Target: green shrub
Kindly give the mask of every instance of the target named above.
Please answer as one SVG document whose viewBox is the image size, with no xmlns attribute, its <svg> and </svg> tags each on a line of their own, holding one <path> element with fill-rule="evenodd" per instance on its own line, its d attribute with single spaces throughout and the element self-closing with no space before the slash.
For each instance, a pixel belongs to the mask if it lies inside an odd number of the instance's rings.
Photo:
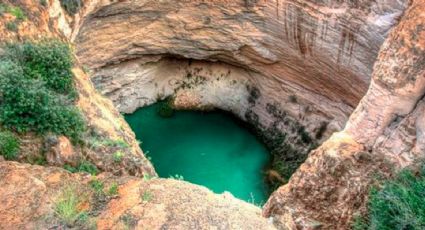
<svg viewBox="0 0 425 230">
<path fill-rule="evenodd" d="M 13 31 L 14 32 L 18 31 L 18 23 L 15 21 L 11 21 L 6 23 L 6 27 L 9 31 Z"/>
<path fill-rule="evenodd" d="M 112 183 L 108 190 L 108 194 L 109 196 L 113 196 L 118 195 L 118 185 L 115 181 L 114 183 Z"/>
<path fill-rule="evenodd" d="M 401 172 L 395 179 L 387 181 L 384 183 L 381 189 L 372 188 L 369 196 L 368 215 L 362 220 L 355 219 L 353 227 L 355 229 L 409 229 L 416 230 L 425 229 L 425 169 L 420 174 L 415 176 L 412 172 L 407 170 Z"/>
<path fill-rule="evenodd" d="M 55 40 L 45 40 L 37 43 L 29 42 L 10 44 L 6 45 L 6 50 L 8 58 L 19 62 L 25 74 L 28 78 L 43 80 L 47 87 L 59 93 L 74 96 L 75 92 L 73 80 L 73 75 L 71 69 L 73 65 L 73 61 L 70 47 L 65 43 Z"/>
<path fill-rule="evenodd" d="M 26 18 L 26 16 L 23 10 L 19 7 L 8 7 L 8 12 L 14 16 L 17 20 L 25 20 Z"/>
<path fill-rule="evenodd" d="M 92 175 L 96 175 L 99 172 L 96 166 L 91 163 L 87 161 L 82 161 L 77 168 L 78 172 L 86 172 Z"/>
<path fill-rule="evenodd" d="M 122 161 L 124 154 L 123 152 L 119 151 L 118 151 L 113 154 L 113 158 L 114 162 L 118 163 Z"/>
<path fill-rule="evenodd" d="M 44 134 L 50 132 L 67 136 L 71 138 L 74 142 L 79 140 L 86 127 L 85 122 L 80 112 L 72 103 L 76 95 L 71 71 L 72 63 L 69 47 L 65 44 L 58 41 L 49 40 L 37 43 L 9 44 L 5 46 L 5 54 L 0 59 L 0 122 L 5 127 L 20 132 L 24 132 L 33 131 L 39 134 Z"/>
<path fill-rule="evenodd" d="M 7 160 L 11 160 L 16 159 L 19 153 L 19 148 L 20 144 L 18 138 L 11 132 L 7 131 L 3 131 L 1 132 L 0 133 L 0 155 L 1 155 Z"/>
<path fill-rule="evenodd" d="M 8 6 L 6 4 L 2 3 L 0 3 L 0 16 L 1 16 L 5 13 L 7 12 Z"/>
<path fill-rule="evenodd" d="M 77 167 L 73 167 L 70 165 L 66 164 L 62 167 L 66 170 L 72 173 L 80 172 L 84 172 L 88 173 L 92 175 L 96 175 L 99 171 L 96 166 L 91 163 L 87 161 L 81 161 Z"/>
<path fill-rule="evenodd" d="M 153 194 L 149 191 L 144 191 L 141 196 L 142 201 L 144 202 L 148 202 L 152 200 L 153 196 Z"/>
<path fill-rule="evenodd" d="M 99 194 L 103 194 L 104 185 L 103 182 L 100 181 L 96 179 L 94 179 L 89 182 L 89 183 L 91 187 L 95 192 L 95 193 Z"/>
<path fill-rule="evenodd" d="M 73 15 L 79 11 L 83 5 L 83 4 L 82 0 L 60 0 L 61 5 L 65 10 L 68 14 Z"/>
<path fill-rule="evenodd" d="M 26 19 L 26 17 L 25 13 L 21 8 L 16 6 L 17 7 L 12 6 L 2 3 L 0 3 L 0 16 L 1 16 L 5 13 L 9 13 L 13 15 L 17 21 L 21 21 Z"/>
</svg>

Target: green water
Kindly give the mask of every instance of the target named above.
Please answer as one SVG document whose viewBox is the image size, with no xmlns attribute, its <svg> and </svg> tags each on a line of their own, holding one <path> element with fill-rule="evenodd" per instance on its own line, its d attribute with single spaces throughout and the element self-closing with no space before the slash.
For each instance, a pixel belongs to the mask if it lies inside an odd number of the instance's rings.
<svg viewBox="0 0 425 230">
<path fill-rule="evenodd" d="M 142 141 L 141 146 L 145 153 L 150 157 L 159 176 L 167 178 L 177 174 L 183 176 L 186 181 L 205 186 L 217 193 L 227 191 L 231 192 L 234 196 L 247 201 L 253 201 L 258 204 L 267 200 L 267 187 L 264 181 L 263 171 L 269 160 L 269 155 L 265 148 L 256 138 L 231 116 L 223 112 L 211 112 L 205 113 L 193 111 L 176 111 L 172 117 L 165 118 L 158 115 L 159 103 L 139 109 L 134 113 L 125 117 L 135 133 L 138 140 Z"/>
</svg>

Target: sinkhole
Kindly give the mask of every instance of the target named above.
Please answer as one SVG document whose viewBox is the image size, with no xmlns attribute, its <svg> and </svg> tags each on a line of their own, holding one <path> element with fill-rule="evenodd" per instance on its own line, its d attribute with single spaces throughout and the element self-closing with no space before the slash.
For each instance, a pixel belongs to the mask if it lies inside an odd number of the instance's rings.
<svg viewBox="0 0 425 230">
<path fill-rule="evenodd" d="M 135 133 L 145 154 L 150 158 L 159 176 L 164 178 L 175 177 L 183 177 L 185 181 L 205 186 L 216 193 L 229 192 L 234 196 L 243 200 L 260 204 L 266 201 L 269 194 L 269 190 L 264 177 L 265 170 L 270 161 L 270 156 L 265 146 L 239 121 L 234 116 L 222 111 L 201 112 L 197 111 L 175 111 L 165 108 L 163 103 L 158 103 L 138 109 L 132 114 L 126 115 L 125 118 Z"/>
</svg>

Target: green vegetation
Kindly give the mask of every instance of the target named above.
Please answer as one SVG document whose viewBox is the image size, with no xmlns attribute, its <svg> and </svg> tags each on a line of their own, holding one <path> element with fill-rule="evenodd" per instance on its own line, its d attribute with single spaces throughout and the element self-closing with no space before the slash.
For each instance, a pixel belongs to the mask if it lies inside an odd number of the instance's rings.
<svg viewBox="0 0 425 230">
<path fill-rule="evenodd" d="M 109 188 L 107 194 L 110 196 L 114 196 L 118 195 L 118 184 L 115 182 L 113 182 Z"/>
<path fill-rule="evenodd" d="M 0 16 L 1 16 L 5 13 L 7 12 L 7 5 L 3 3 L 0 3 Z"/>
<path fill-rule="evenodd" d="M 125 227 L 125 229 L 134 229 L 136 226 L 138 221 L 137 220 L 135 216 L 129 213 L 126 213 L 120 217 L 120 220 L 124 223 Z"/>
<path fill-rule="evenodd" d="M 18 27 L 19 23 L 27 19 L 25 12 L 19 7 L 17 6 L 13 6 L 2 3 L 0 3 L 0 15 L 1 17 L 4 13 L 8 13 L 14 16 L 16 18 L 12 21 L 6 22 L 6 27 L 9 31 L 13 31 L 14 32 L 18 31 Z"/>
<path fill-rule="evenodd" d="M 360 217 L 356 217 L 353 222 L 352 228 L 357 230 L 366 229 L 405 229 L 414 230 L 425 229 L 425 166 L 421 172 L 416 175 L 411 171 L 407 170 L 403 171 L 394 179 L 384 182 L 383 186 L 379 189 L 375 188 L 371 189 L 368 207 L 368 216 L 362 218 Z"/>
<path fill-rule="evenodd" d="M 14 16 L 17 21 L 22 21 L 26 19 L 27 18 L 25 13 L 20 7 L 16 6 L 12 6 L 2 3 L 0 3 L 0 16 L 4 14 L 5 13 L 9 13 Z"/>
<path fill-rule="evenodd" d="M 174 114 L 174 109 L 172 108 L 170 99 L 167 99 L 165 100 L 157 103 L 161 104 L 160 105 L 157 111 L 158 115 L 162 117 L 167 118 L 172 117 Z"/>
<path fill-rule="evenodd" d="M 48 5 L 47 0 L 41 0 L 39 1 L 40 3 L 43 7 L 47 7 Z"/>
<path fill-rule="evenodd" d="M 83 5 L 83 1 L 81 0 L 60 0 L 61 5 L 69 15 L 73 15 L 77 13 L 81 8 Z"/>
<path fill-rule="evenodd" d="M 147 202 L 151 201 L 153 197 L 153 194 L 152 193 L 148 191 L 144 191 L 141 197 L 142 199 L 142 201 Z"/>
<path fill-rule="evenodd" d="M 27 160 L 30 164 L 39 165 L 46 165 L 48 163 L 45 155 L 43 154 L 41 155 L 27 158 Z"/>
<path fill-rule="evenodd" d="M 106 146 L 113 147 L 124 148 L 128 148 L 130 147 L 128 143 L 121 139 L 114 140 L 108 139 L 104 142 Z"/>
<path fill-rule="evenodd" d="M 103 193 L 104 186 L 103 182 L 102 182 L 97 179 L 94 179 L 89 182 L 89 183 L 92 189 L 93 189 L 96 194 L 103 194 L 104 192 Z"/>
<path fill-rule="evenodd" d="M 59 198 L 55 201 L 54 208 L 55 214 L 62 222 L 68 226 L 72 226 L 76 224 L 76 222 L 80 220 L 82 221 L 87 220 L 87 213 L 83 211 L 79 210 L 79 205 L 83 202 L 83 198 L 77 193 L 75 187 L 66 187 L 63 191 Z"/>
<path fill-rule="evenodd" d="M 13 31 L 14 32 L 18 31 L 18 23 L 15 21 L 11 21 L 6 23 L 6 27 L 9 31 Z"/>
<path fill-rule="evenodd" d="M 128 143 L 121 139 L 114 140 L 112 139 L 98 137 L 97 138 L 95 134 L 94 137 L 89 140 L 88 145 L 92 147 L 93 148 L 97 148 L 106 146 L 109 147 L 114 147 L 124 149 L 129 148 L 130 146 Z"/>
<path fill-rule="evenodd" d="M 26 17 L 25 13 L 20 7 L 16 6 L 17 7 L 10 6 L 8 8 L 7 6 L 7 11 L 11 14 L 16 18 L 16 20 L 22 21 L 26 19 Z"/>
<path fill-rule="evenodd" d="M 87 161 L 82 161 L 77 167 L 73 167 L 69 165 L 68 164 L 64 165 L 64 169 L 65 169 L 72 173 L 80 172 L 84 172 L 88 173 L 92 175 L 96 175 L 99 171 L 96 166 L 91 163 Z"/>
<path fill-rule="evenodd" d="M 124 156 L 124 153 L 120 151 L 118 151 L 113 154 L 113 158 L 114 162 L 118 163 L 121 162 Z"/>
<path fill-rule="evenodd" d="M 6 131 L 0 131 L 0 155 L 1 155 L 7 160 L 11 160 L 16 159 L 19 153 L 19 148 L 20 144 L 18 139 L 12 132 Z"/>
<path fill-rule="evenodd" d="M 149 174 L 145 173 L 144 175 L 143 173 L 143 180 L 146 181 L 150 180 L 155 177 Z"/>
<path fill-rule="evenodd" d="M 184 181 L 184 179 L 183 175 L 182 175 L 177 174 L 173 176 L 172 174 L 169 178 L 172 179 Z"/>
<path fill-rule="evenodd" d="M 50 132 L 55 134 L 64 135 L 70 137 L 72 141 L 78 142 L 86 129 L 85 122 L 80 112 L 73 104 L 76 98 L 76 92 L 71 71 L 72 63 L 71 50 L 67 44 L 54 40 L 47 40 L 36 43 L 30 42 L 8 44 L 4 46 L 5 54 L 0 57 L 0 122 L 3 127 L 20 133 L 32 131 L 42 135 Z"/>
</svg>

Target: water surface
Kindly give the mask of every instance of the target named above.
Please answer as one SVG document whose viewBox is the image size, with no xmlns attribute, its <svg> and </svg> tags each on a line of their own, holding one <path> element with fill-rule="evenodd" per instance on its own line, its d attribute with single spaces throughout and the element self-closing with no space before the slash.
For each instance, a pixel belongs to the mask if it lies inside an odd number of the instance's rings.
<svg viewBox="0 0 425 230">
<path fill-rule="evenodd" d="M 247 201 L 253 201 L 257 204 L 266 201 L 267 188 L 263 176 L 263 169 L 269 161 L 269 155 L 264 146 L 244 127 L 232 116 L 220 111 L 207 113 L 192 111 L 175 111 L 174 115 L 167 118 L 158 115 L 159 103 L 139 109 L 134 113 L 125 117 L 135 133 L 138 140 L 142 140 L 141 147 L 150 158 L 159 176 L 164 178 L 177 175 L 183 176 L 186 181 L 205 186 L 217 193 L 227 191 L 231 192 L 234 196 Z"/>
</svg>

